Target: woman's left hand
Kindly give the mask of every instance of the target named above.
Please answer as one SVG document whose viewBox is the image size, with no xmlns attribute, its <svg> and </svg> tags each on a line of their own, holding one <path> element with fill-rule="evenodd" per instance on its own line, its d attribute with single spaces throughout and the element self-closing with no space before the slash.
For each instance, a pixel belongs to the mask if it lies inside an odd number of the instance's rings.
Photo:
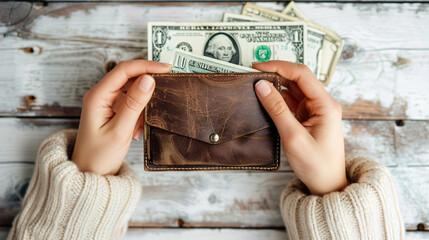
<svg viewBox="0 0 429 240">
<path fill-rule="evenodd" d="M 153 78 L 145 73 L 167 73 L 171 71 L 171 65 L 145 60 L 133 60 L 131 61 L 121 62 L 98 83 L 86 93 L 83 99 L 83 104 L 81 117 L 76 141 L 72 157 L 72 159 L 78 167 L 80 171 L 97 173 L 101 175 L 116 174 L 119 170 L 129 149 L 130 145 L 132 139 L 138 140 L 141 136 L 143 132 L 143 110 L 150 99 L 153 93 L 155 86 L 155 82 Z M 124 89 L 128 92 L 124 95 L 123 93 Z"/>
</svg>

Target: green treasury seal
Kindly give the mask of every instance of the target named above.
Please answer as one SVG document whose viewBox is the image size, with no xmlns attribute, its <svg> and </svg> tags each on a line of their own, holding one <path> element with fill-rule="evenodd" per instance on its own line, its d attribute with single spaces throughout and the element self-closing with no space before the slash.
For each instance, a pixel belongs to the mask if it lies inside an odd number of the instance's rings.
<svg viewBox="0 0 429 240">
<path fill-rule="evenodd" d="M 271 49 L 268 47 L 264 45 L 261 45 L 257 47 L 255 51 L 255 56 L 258 61 L 268 61 L 271 57 Z"/>
</svg>

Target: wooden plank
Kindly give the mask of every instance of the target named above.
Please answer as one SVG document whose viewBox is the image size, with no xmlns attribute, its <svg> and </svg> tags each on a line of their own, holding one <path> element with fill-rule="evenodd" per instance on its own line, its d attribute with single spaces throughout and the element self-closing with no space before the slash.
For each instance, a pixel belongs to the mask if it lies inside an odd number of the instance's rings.
<svg viewBox="0 0 429 240">
<path fill-rule="evenodd" d="M 150 229 L 130 229 L 126 234 L 123 239 L 126 240 L 149 239 L 154 240 L 163 240 L 167 239 L 184 240 L 197 240 L 201 239 L 208 240 L 229 239 L 240 240 L 258 240 L 262 239 L 277 240 L 287 240 L 288 236 L 284 230 L 266 229 L 268 230 L 240 229 L 154 229 L 148 228 Z"/>
<path fill-rule="evenodd" d="M 0 141 L 0 163 L 34 163 L 38 148 L 42 141 L 50 135 L 62 129 L 71 128 L 77 129 L 78 125 L 78 119 L 38 119 L 30 118 L 26 119 L 4 118 L 0 118 L 0 133 L 3 137 Z M 405 162 L 414 158 L 418 157 L 422 159 L 426 156 L 425 150 L 421 150 L 422 156 L 419 156 L 417 152 L 412 156 L 396 158 L 395 141 L 395 125 L 394 121 L 359 121 L 344 120 L 343 125 L 345 141 L 345 149 L 347 154 L 370 156 L 388 166 L 398 166 L 397 161 Z M 127 160 L 131 163 L 137 165 L 142 164 L 143 158 L 143 141 L 133 141 L 127 156 Z M 291 169 L 282 150 L 281 163 L 281 171 L 290 171 Z M 405 152 L 407 148 L 414 149 L 415 143 L 411 144 L 403 143 L 401 147 Z M 417 130 L 422 126 L 426 126 L 427 122 L 418 121 L 414 129 Z M 419 164 L 424 165 L 428 164 L 423 160 Z M 422 143 L 426 138 L 422 138 Z"/>
<path fill-rule="evenodd" d="M 429 121 L 404 121 L 402 126 L 395 126 L 395 146 L 397 153 L 398 164 L 402 166 L 429 166 Z"/>
<path fill-rule="evenodd" d="M 394 139 L 395 133 L 395 123 L 392 121 L 370 121 L 353 120 L 349 121 L 343 121 L 343 131 L 345 146 L 345 151 L 347 155 L 357 155 L 368 156 L 381 162 L 387 166 L 396 166 L 399 159 L 396 158 L 395 151 L 395 143 Z"/>
<path fill-rule="evenodd" d="M 427 56 L 427 51 L 409 50 L 381 50 L 378 52 L 369 52 L 361 53 L 360 58 L 365 60 L 352 59 L 348 62 L 342 62 L 337 68 L 332 84 L 328 85 L 328 90 L 334 98 L 343 105 L 343 118 L 376 119 L 388 118 L 393 119 L 428 119 L 427 100 L 429 97 L 428 93 L 424 91 L 428 85 L 427 77 L 429 73 L 429 59 Z M 396 62 L 408 62 L 401 65 Z"/>
<path fill-rule="evenodd" d="M 428 119 L 429 114 L 427 107 L 428 92 L 423 90 L 428 88 L 429 60 L 427 53 L 429 49 L 429 28 L 423 35 L 418 26 L 423 22 L 429 22 L 429 14 L 425 13 L 426 17 L 420 18 L 420 10 L 428 11 L 426 4 L 347 4 L 339 5 L 335 3 L 327 4 L 310 3 L 297 5 L 309 16 L 310 20 L 327 27 L 339 33 L 345 40 L 345 46 L 342 56 L 342 60 L 338 66 L 332 83 L 328 88 L 331 94 L 343 105 L 344 115 L 355 112 L 354 117 L 363 118 L 378 118 L 378 116 L 391 116 L 397 118 Z M 386 24 L 393 15 L 397 25 Z M 405 24 L 405 17 L 410 21 Z"/>
<path fill-rule="evenodd" d="M 251 229 L 177 229 L 141 228 L 136 229 L 134 228 L 130 228 L 123 238 L 123 240 L 145 239 L 158 240 L 172 239 L 179 240 L 197 240 L 201 239 L 210 240 L 226 239 L 245 240 L 258 240 L 262 239 L 277 240 L 287 240 L 288 236 L 284 230 L 270 229 L 257 229 L 259 230 Z M 421 231 L 417 232 L 411 231 L 406 231 L 406 239 L 421 240 L 429 238 L 429 232 Z M 6 240 L 9 230 L 8 228 L 0 228 L 0 240 Z"/>
<path fill-rule="evenodd" d="M 6 46 L 11 45 L 10 49 L 0 49 L 0 72 L 5 72 L 0 77 L 0 115 L 7 116 L 60 116 L 79 117 L 81 103 L 84 93 L 102 78 L 110 64 L 125 60 L 143 58 L 146 54 L 146 49 L 103 47 L 91 45 L 73 44 L 51 44 L 45 41 L 14 39 L 9 38 L 3 41 Z M 360 118 L 369 119 L 398 118 L 402 119 L 411 118 L 428 118 L 426 109 L 428 94 L 425 90 L 426 78 L 429 74 L 429 59 L 424 51 L 408 51 L 414 58 L 422 61 L 410 66 L 398 69 L 391 63 L 397 60 L 396 51 L 391 50 L 389 54 L 385 53 L 386 58 L 380 67 L 374 67 L 373 54 L 368 54 L 365 64 L 353 63 L 353 70 L 339 66 L 337 71 L 344 81 L 327 87 L 330 92 L 343 106 L 343 118 Z M 392 71 L 401 76 L 398 81 L 401 87 L 390 86 L 392 81 Z M 384 80 L 374 80 L 376 71 Z M 361 75 L 362 79 L 357 82 L 355 75 Z M 402 76 L 408 74 L 406 78 Z"/>
<path fill-rule="evenodd" d="M 256 172 L 201 172 L 185 173 L 181 172 L 171 173 L 152 173 L 144 172 L 140 165 L 135 169 L 144 185 L 143 189 L 147 194 L 143 196 L 131 220 L 133 226 L 157 226 L 210 227 L 284 227 L 279 210 L 279 201 L 281 190 L 294 178 L 294 174 L 289 172 L 266 173 Z"/>
<path fill-rule="evenodd" d="M 0 225 L 10 225 L 15 215 L 19 212 L 21 203 L 23 199 L 33 172 L 34 164 L 1 164 L 0 177 L 0 182 L 2 182 L 0 189 Z"/>
<path fill-rule="evenodd" d="M 223 12 L 241 12 L 242 3 L 208 3 L 174 4 L 120 3 L 51 3 L 46 6 L 34 6 L 31 14 L 21 23 L 9 26 L 7 36 L 20 36 L 27 39 L 44 39 L 88 42 L 89 41 L 103 45 L 142 47 L 142 43 L 146 42 L 147 21 L 220 21 Z M 335 3 L 297 3 L 310 20 L 334 30 L 344 37 L 348 45 L 354 45 L 354 52 L 348 51 L 347 59 L 363 51 L 392 48 L 401 49 L 427 49 L 428 30 L 419 28 L 419 24 L 428 20 L 428 10 L 425 4 L 353 4 Z M 271 2 L 258 4 L 276 10 L 283 10 L 284 4 Z M 394 25 L 386 25 L 385 23 L 395 19 L 400 20 Z M 403 29 L 407 29 L 407 34 L 400 34 Z"/>
<path fill-rule="evenodd" d="M 234 0 L 235 1 L 217 0 L 218 1 L 210 0 L 197 0 L 199 1 L 193 0 L 118 0 L 120 1 L 112 0 L 84 0 L 86 1 L 78 0 L 63 0 L 60 2 L 128 2 L 134 2 L 156 4 L 168 3 L 169 4 L 181 4 L 185 3 L 206 2 L 210 3 L 215 2 L 221 4 L 227 2 L 235 2 L 242 3 L 242 1 Z M 350 3 L 425 3 L 429 0 L 294 0 L 298 3 L 305 2 L 336 2 L 345 3 L 343 2 Z M 272 2 L 272 0 L 249 0 L 245 2 Z M 46 0 L 45 3 L 57 3 L 57 0 Z M 279 2 L 285 5 L 290 1 L 288 0 L 280 0 Z"/>
<path fill-rule="evenodd" d="M 8 32 L 15 32 L 18 36 L 29 39 L 63 40 L 98 44 L 104 46 L 143 47 L 147 46 L 147 21 L 195 21 L 200 19 L 204 21 L 220 21 L 222 15 L 224 11 L 239 12 L 242 6 L 240 3 L 209 4 L 205 3 L 179 4 L 158 4 L 136 3 L 121 4 L 115 3 L 53 3 L 37 9 L 33 7 L 32 13 L 20 24 L 8 27 Z M 57 24 L 51 24 L 52 19 L 56 19 Z M 61 33 L 58 32 L 60 24 Z M 63 27 L 68 28 L 65 32 Z"/>
<path fill-rule="evenodd" d="M 425 3 L 429 1 L 427 0 L 383 0 L 296 0 L 295 2 L 301 3 L 308 2 L 332 2 L 351 3 L 359 4 L 372 3 Z M 53 0 L 49 0 L 47 1 L 51 1 Z"/>
<path fill-rule="evenodd" d="M 427 0 L 374 0 L 297 0 L 294 2 L 337 2 L 364 3 L 378 3 L 382 2 L 391 3 L 411 3 L 420 2 L 424 3 L 429 1 Z M 153 0 L 143 0 L 143 2 L 174 2 L 172 3 L 179 2 L 213 2 L 213 0 L 197 0 L 199 1 L 191 0 L 163 0 L 159 1 Z M 62 0 L 62 2 L 108 2 L 113 1 L 117 2 L 119 1 L 111 0 L 91 0 L 87 1 L 75 0 Z M 249 0 L 245 2 L 272 2 L 272 0 Z M 121 0 L 118 2 L 141 2 L 141 0 Z M 281 0 L 276 2 L 284 2 L 284 4 L 288 4 L 289 0 Z M 56 2 L 56 0 L 48 0 L 45 2 Z M 219 1 L 215 1 L 218 2 L 224 2 L 227 0 L 221 0 Z M 233 2 L 242 2 L 240 1 L 230 1 Z"/>
<path fill-rule="evenodd" d="M 35 8 L 30 16 L 22 23 L 10 27 L 8 31 L 16 31 L 22 38 L 37 39 L 45 39 L 75 41 L 92 41 L 103 45 L 112 44 L 116 46 L 125 46 L 142 47 L 146 39 L 147 21 L 220 21 L 223 12 L 240 12 L 242 5 L 237 3 L 208 4 L 204 3 L 160 5 L 133 3 L 120 4 L 110 3 L 52 3 L 45 7 Z M 297 3 L 303 12 L 313 21 L 334 30 L 346 39 L 348 46 L 355 45 L 355 52 L 345 52 L 359 54 L 363 51 L 393 49 L 427 49 L 428 29 L 417 27 L 423 22 L 427 21 L 429 9 L 423 4 L 363 4 L 323 3 Z M 277 10 L 283 9 L 284 4 L 266 3 L 260 3 L 259 5 Z M 385 23 L 394 20 L 398 20 L 395 25 Z M 405 29 L 407 30 L 407 34 L 400 34 Z"/>
<path fill-rule="evenodd" d="M 9 232 L 10 231 L 9 228 L 0 228 L 0 240 L 6 240 Z"/>
<path fill-rule="evenodd" d="M 288 236 L 284 230 L 270 229 L 212 229 L 178 229 L 142 228 L 134 229 L 136 228 L 130 228 L 123 238 L 123 240 L 145 239 L 158 240 L 172 239 L 179 240 L 197 240 L 201 239 L 210 240 L 226 239 L 245 240 L 258 240 L 262 239 L 277 240 L 287 240 Z M 406 239 L 421 240 L 429 238 L 429 232 L 425 231 L 413 232 L 415 231 L 406 231 Z M 8 228 L 0 228 L 0 240 L 6 240 L 9 230 Z"/>
<path fill-rule="evenodd" d="M 0 76 L 0 115 L 25 116 L 70 116 L 79 117 L 81 105 L 83 95 L 105 75 L 110 62 L 142 58 L 145 51 L 140 50 L 117 48 L 106 48 L 98 46 L 85 46 L 73 44 L 65 45 L 52 45 L 48 43 L 35 41 L 21 42 L 17 41 L 16 48 L 0 50 L 0 72 L 5 73 Z"/>
<path fill-rule="evenodd" d="M 358 155 L 369 156 L 379 161 L 388 166 L 428 166 L 428 149 L 427 151 L 429 130 L 428 131 L 429 121 L 406 121 L 403 127 L 397 127 L 394 121 L 374 121 L 352 120 L 343 120 L 343 132 L 345 140 L 345 149 L 347 155 Z M 35 159 L 39 145 L 45 138 L 59 130 L 67 128 L 77 128 L 78 124 L 78 119 L 24 119 L 0 118 L 0 133 L 3 137 L 0 141 L 0 163 L 33 163 Z M 133 141 L 127 156 L 127 160 L 134 165 L 142 164 L 143 155 L 142 150 L 143 145 L 142 141 L 137 142 Z M 281 170 L 286 171 L 291 170 L 282 150 L 281 165 Z"/>
<path fill-rule="evenodd" d="M 410 230 L 416 230 L 422 228 L 429 230 L 428 226 L 429 226 L 429 174 L 428 176 L 429 167 L 420 167 L 416 168 L 412 167 L 406 168 L 391 168 L 390 171 L 393 178 L 401 212 L 405 227 Z M 419 224 L 424 224 L 420 226 Z"/>
<path fill-rule="evenodd" d="M 0 72 L 5 72 L 0 77 L 0 115 L 7 116 L 67 116 L 78 117 L 80 113 L 81 101 L 84 93 L 103 77 L 109 64 L 131 59 L 144 58 L 146 52 L 146 48 L 120 48 L 112 47 L 106 48 L 92 45 L 70 44 L 51 44 L 45 41 L 14 39 L 9 38 L 3 41 L 5 45 L 12 48 L 0 49 Z M 374 54 L 364 54 L 365 63 L 350 63 L 353 69 L 344 68 L 340 65 L 337 72 L 343 80 L 339 83 L 327 87 L 330 92 L 343 106 L 343 118 L 361 118 L 368 119 L 397 118 L 401 119 L 412 118 L 427 118 L 426 106 L 429 95 L 424 89 L 428 89 L 425 85 L 429 83 L 426 79 L 429 74 L 429 59 L 424 51 L 407 51 L 402 55 L 411 54 L 416 59 L 421 59 L 414 64 L 397 69 L 393 63 L 397 60 L 397 50 L 392 50 L 384 54 L 384 58 L 378 67 L 373 62 Z M 398 74 L 397 82 L 392 85 L 392 73 Z M 360 75 L 362 79 L 358 81 L 355 76 Z"/>
<path fill-rule="evenodd" d="M 170 226 L 178 226 L 201 227 L 205 226 L 218 227 L 283 227 L 283 225 L 278 206 L 279 197 L 284 188 L 295 175 L 289 172 L 269 173 L 196 173 L 192 174 L 184 173 L 171 174 L 161 173 L 157 180 L 138 167 L 134 169 L 139 175 L 144 185 L 143 192 L 146 190 L 148 194 L 143 196 L 131 220 L 134 225 L 141 226 L 163 224 Z M 429 227 L 429 201 L 426 197 L 429 193 L 429 176 L 427 175 L 428 167 L 418 168 L 390 168 L 397 192 L 399 204 L 406 228 L 416 230 L 419 223 Z M 193 188 L 189 189 L 190 184 Z"/>
<path fill-rule="evenodd" d="M 20 119 L 0 118 L 0 136 L 2 136 L 0 140 L 0 163 L 34 163 L 39 147 L 44 139 L 56 132 L 68 128 L 78 128 L 78 120 L 48 119 Z"/>
<path fill-rule="evenodd" d="M 429 239 L 429 231 L 407 231 L 406 234 L 406 239 L 419 240 L 425 240 Z"/>
<path fill-rule="evenodd" d="M 160 240 L 169 239 L 184 240 L 203 239 L 212 240 L 224 239 L 247 240 L 258 240 L 262 239 L 273 240 L 287 240 L 288 238 L 286 231 L 278 229 L 260 229 L 256 230 L 254 229 L 156 229 L 150 228 L 148 229 L 129 229 L 124 238 L 124 240 L 142 239 Z M 429 231 L 406 231 L 406 239 L 421 240 L 429 238 Z"/>
<path fill-rule="evenodd" d="M 143 195 L 131 219 L 130 226 L 139 227 L 250 227 L 264 228 L 283 227 L 283 224 L 279 208 L 279 198 L 282 191 L 285 187 L 295 176 L 290 172 L 168 172 L 145 172 L 140 164 L 133 166 L 143 184 Z M 417 229 L 418 224 L 429 225 L 429 201 L 426 197 L 429 193 L 429 178 L 427 174 L 429 167 L 390 168 L 396 189 L 402 215 L 406 228 L 412 230 Z M 0 225 L 10 225 L 13 218 L 17 213 L 33 168 L 32 164 L 1 164 L 0 173 L 0 180 L 3 184 L 0 188 Z"/>
<path fill-rule="evenodd" d="M 242 4 L 196 4 L 158 5 L 131 3 L 124 4 L 104 3 L 52 3 L 45 7 L 35 8 L 30 16 L 24 22 L 8 27 L 1 27 L 0 32 L 9 32 L 0 42 L 0 73 L 0 116 L 79 116 L 82 95 L 106 73 L 105 69 L 108 62 L 146 57 L 146 22 L 151 21 L 218 21 L 224 11 L 239 12 Z M 422 22 L 429 22 L 429 9 L 420 4 L 361 4 L 355 5 L 339 3 L 298 3 L 299 7 L 315 22 L 333 29 L 343 36 L 346 42 L 342 58 L 328 90 L 343 106 L 343 118 L 386 119 L 429 119 L 427 108 L 428 91 L 429 59 L 426 54 L 429 49 L 429 28 L 420 28 Z M 281 4 L 259 3 L 264 6 L 279 10 L 284 6 Z M 388 21 L 397 23 L 385 25 Z M 407 29 L 407 34 L 403 34 L 403 29 Z"/>
</svg>

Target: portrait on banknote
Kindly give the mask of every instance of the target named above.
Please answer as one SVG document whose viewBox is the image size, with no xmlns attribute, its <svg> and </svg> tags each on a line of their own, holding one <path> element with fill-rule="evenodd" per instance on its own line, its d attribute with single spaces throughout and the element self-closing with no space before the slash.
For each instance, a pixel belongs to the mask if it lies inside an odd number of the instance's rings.
<svg viewBox="0 0 429 240">
<path fill-rule="evenodd" d="M 204 48 L 204 56 L 211 57 L 220 60 L 236 64 L 239 64 L 240 60 L 239 58 L 240 54 L 239 53 L 239 49 L 236 42 L 233 37 L 226 33 L 220 32 L 221 33 L 216 33 L 211 36 L 207 41 Z"/>
</svg>

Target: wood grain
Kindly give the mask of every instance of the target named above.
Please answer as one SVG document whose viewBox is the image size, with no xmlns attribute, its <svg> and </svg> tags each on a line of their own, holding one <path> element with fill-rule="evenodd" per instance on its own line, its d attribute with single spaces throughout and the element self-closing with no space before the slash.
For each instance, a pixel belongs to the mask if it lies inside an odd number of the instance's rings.
<svg viewBox="0 0 429 240">
<path fill-rule="evenodd" d="M 184 240 L 198 240 L 202 239 L 209 240 L 227 239 L 242 240 L 258 240 L 262 239 L 269 240 L 287 240 L 288 236 L 284 230 L 272 229 L 251 230 L 249 229 L 166 229 L 152 228 L 138 229 L 130 228 L 123 238 L 123 240 L 147 239 L 154 240 L 163 240 L 167 239 Z M 422 232 L 406 231 L 406 239 L 419 240 L 425 240 L 429 238 L 429 232 Z M 0 228 L 0 240 L 6 240 L 9 229 L 7 228 Z"/>
<path fill-rule="evenodd" d="M 429 212 L 423 209 L 429 209 L 429 187 L 429 174 L 428 176 L 429 167 L 421 167 L 417 168 L 410 167 L 406 168 L 396 168 L 390 169 L 394 182 L 399 202 L 403 220 L 407 229 L 415 230 L 419 229 L 418 225 L 423 223 L 425 230 L 429 230 Z"/>
<path fill-rule="evenodd" d="M 395 146 L 397 153 L 398 163 L 402 166 L 429 166 L 429 121 L 404 121 L 404 125 L 395 127 L 395 140 Z"/>
<path fill-rule="evenodd" d="M 22 119 L 0 118 L 0 163 L 28 163 L 33 164 L 37 155 L 38 150 L 43 140 L 57 131 L 68 128 L 73 128 L 77 129 L 78 125 L 78 120 L 50 119 Z"/>
<path fill-rule="evenodd" d="M 296 0 L 295 2 L 299 3 L 302 2 L 340 2 L 345 3 L 343 2 L 358 3 L 377 3 L 384 2 L 389 3 L 396 2 L 394 3 L 424 2 L 428 2 L 428 0 L 417 0 L 419 1 L 411 0 Z M 181 3 L 184 2 L 213 2 L 213 0 L 197 0 L 199 1 L 191 0 L 163 0 L 159 1 L 151 0 L 130 0 L 132 1 L 126 0 L 121 0 L 119 1 L 127 2 L 145 2 L 152 3 L 150 2 L 160 3 L 167 2 L 171 3 L 172 2 L 173 4 L 177 2 Z M 272 0 L 249 0 L 245 2 L 272 2 Z M 115 0 L 90 0 L 86 2 L 106 2 L 113 1 Z M 76 0 L 64 0 L 61 2 L 84 2 L 86 1 Z M 241 1 L 234 1 L 218 0 L 217 3 L 232 2 L 237 2 L 241 3 Z M 288 0 L 281 0 L 276 2 L 284 2 L 284 4 L 287 4 Z M 45 2 L 57 2 L 54 0 L 48 0 Z"/>
<path fill-rule="evenodd" d="M 343 121 L 343 131 L 346 155 L 356 155 L 369 156 L 379 161 L 388 166 L 396 166 L 398 160 L 395 151 L 395 121 L 372 121 L 353 120 L 349 121 Z"/>
<path fill-rule="evenodd" d="M 1 164 L 0 177 L 0 182 L 2 182 L 0 189 L 0 225 L 11 225 L 13 219 L 15 215 L 19 212 L 21 203 L 23 199 L 33 172 L 34 164 Z"/>
<path fill-rule="evenodd" d="M 54 3 L 33 10 L 26 20 L 18 24 L 0 28 L 0 32 L 6 35 L 0 41 L 0 116 L 79 116 L 82 96 L 91 87 L 104 76 L 107 63 L 146 57 L 146 25 L 148 21 L 218 21 L 224 11 L 240 12 L 241 4 L 212 4 L 158 5 L 131 3 L 122 4 L 110 3 Z M 343 106 L 343 117 L 349 119 L 429 119 L 427 104 L 429 97 L 427 76 L 429 76 L 429 28 L 422 28 L 420 23 L 429 22 L 429 9 L 423 4 L 359 4 L 355 5 L 342 3 L 298 3 L 299 7 L 315 22 L 333 29 L 346 39 L 346 43 L 342 58 L 328 90 Z M 259 3 L 264 6 L 279 10 L 284 6 L 281 4 Z M 34 102 L 28 103 L 28 96 L 35 96 Z"/>
<path fill-rule="evenodd" d="M 142 58 L 143 51 L 133 49 L 105 48 L 98 46 L 77 47 L 73 45 L 52 45 L 48 43 L 35 43 L 35 41 L 17 43 L 16 49 L 0 50 L 0 72 L 5 73 L 0 76 L 0 109 L 1 115 L 24 116 L 79 116 L 82 99 L 83 95 L 105 75 L 108 62 Z M 31 47 L 33 53 L 29 54 L 25 50 Z M 9 69 L 16 69 L 14 72 Z"/>
<path fill-rule="evenodd" d="M 214 240 L 223 239 L 246 240 L 258 240 L 262 239 L 271 240 L 287 240 L 288 238 L 286 232 L 283 230 L 276 230 L 272 229 L 266 230 L 255 230 L 233 229 L 150 229 L 138 230 L 130 229 L 127 233 L 124 238 L 124 240 L 144 239 L 159 240 L 171 239 L 180 240 L 191 240 L 195 239 Z"/>
</svg>

